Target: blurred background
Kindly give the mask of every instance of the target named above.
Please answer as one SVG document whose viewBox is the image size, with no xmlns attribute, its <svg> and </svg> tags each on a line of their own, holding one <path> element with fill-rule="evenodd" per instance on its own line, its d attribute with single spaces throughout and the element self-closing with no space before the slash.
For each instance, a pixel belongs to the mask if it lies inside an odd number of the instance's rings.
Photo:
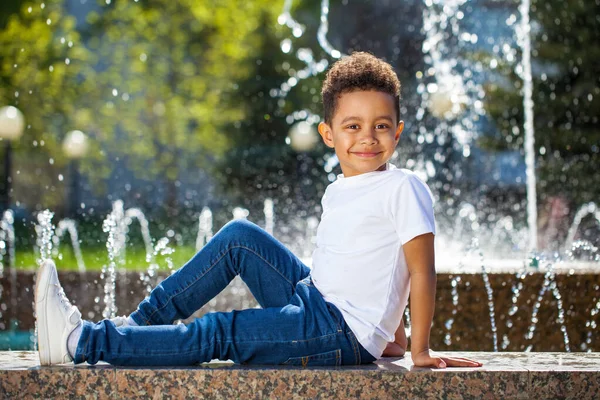
<svg viewBox="0 0 600 400">
<path fill-rule="evenodd" d="M 56 221 L 66 217 L 76 221 L 88 268 L 103 267 L 106 237 L 101 225 L 117 199 L 144 212 L 154 237 L 167 236 L 185 260 L 193 251 L 198 232 L 198 217 L 205 206 L 211 209 L 216 230 L 230 219 L 236 206 L 247 210 L 247 219 L 266 226 L 265 199 L 272 199 L 276 236 L 302 254 L 310 254 L 312 243 L 306 236 L 307 222 L 320 217 L 320 199 L 327 185 L 341 172 L 332 151 L 319 142 L 316 129 L 321 113 L 320 87 L 327 68 L 341 55 L 366 50 L 390 62 L 402 81 L 401 117 L 407 125 L 392 163 L 416 171 L 435 193 L 439 236 L 460 238 L 485 229 L 498 239 L 489 251 L 501 254 L 507 249 L 517 257 L 526 253 L 527 209 L 525 146 L 523 29 L 530 30 L 532 92 L 538 249 L 561 249 L 578 208 L 592 201 L 600 201 L 599 169 L 600 59 L 600 1 L 532 0 L 527 25 L 522 25 L 521 2 L 510 0 L 397 1 L 307 0 L 298 1 L 88 0 L 3 0 L 0 4 L 0 102 L 7 127 L 0 141 L 2 165 L 0 184 L 1 210 L 13 209 L 18 268 L 35 266 L 37 212 L 50 208 Z M 583 221 L 577 235 L 597 247 L 599 243 L 598 226 L 592 217 Z M 128 241 L 144 247 L 132 224 Z M 70 248 L 64 249 L 65 265 L 74 264 Z M 22 115 L 22 129 L 14 122 L 17 114 Z"/>
</svg>

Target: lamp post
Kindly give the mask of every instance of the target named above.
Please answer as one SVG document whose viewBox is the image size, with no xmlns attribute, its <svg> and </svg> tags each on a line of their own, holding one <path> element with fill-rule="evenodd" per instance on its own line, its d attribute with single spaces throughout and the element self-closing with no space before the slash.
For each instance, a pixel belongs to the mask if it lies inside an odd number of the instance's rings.
<svg viewBox="0 0 600 400">
<path fill-rule="evenodd" d="M 309 170 L 311 162 L 311 158 L 306 154 L 311 151 L 318 142 L 318 134 L 313 124 L 306 121 L 301 121 L 296 123 L 290 128 L 286 142 L 292 149 L 298 153 L 297 174 L 299 181 L 299 191 L 297 192 L 298 200 L 298 204 L 306 206 L 305 195 L 304 191 L 307 185 L 304 178 Z"/>
<path fill-rule="evenodd" d="M 15 107 L 11 106 L 8 106 L 0 108 L 0 138 L 4 143 L 4 181 L 1 194 L 0 212 L 9 209 L 10 204 L 12 177 L 11 165 L 12 163 L 12 150 L 11 141 L 19 139 L 23 132 L 24 126 L 24 118 L 22 113 Z"/>
<path fill-rule="evenodd" d="M 88 140 L 86 134 L 78 130 L 68 131 L 63 142 L 63 150 L 65 154 L 70 160 L 69 166 L 70 184 L 68 207 L 68 215 L 74 219 L 77 215 L 77 211 L 79 207 L 79 160 L 87 153 L 88 147 Z"/>
<path fill-rule="evenodd" d="M 0 107 L 0 138 L 4 144 L 4 181 L 0 198 L 0 219 L 6 210 L 10 210 L 11 200 L 11 194 L 12 174 L 11 170 L 12 164 L 12 150 L 11 141 L 19 139 L 23 132 L 24 128 L 24 118 L 22 113 L 16 107 L 10 106 Z M 17 277 L 14 262 L 14 231 L 8 232 L 9 236 L 7 243 L 6 253 L 10 256 L 8 264 L 10 272 L 10 308 L 8 314 L 10 325 L 10 329 L 16 329 L 18 323 L 16 319 L 17 299 L 16 295 Z M 9 212 L 7 222 L 9 225 L 13 223 L 11 214 Z"/>
</svg>

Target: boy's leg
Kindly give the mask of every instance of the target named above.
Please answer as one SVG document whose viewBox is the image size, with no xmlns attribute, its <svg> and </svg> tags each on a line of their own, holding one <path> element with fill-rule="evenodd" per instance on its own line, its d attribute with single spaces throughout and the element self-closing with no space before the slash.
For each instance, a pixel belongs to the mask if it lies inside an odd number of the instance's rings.
<svg viewBox="0 0 600 400">
<path fill-rule="evenodd" d="M 282 307 L 288 303 L 295 290 L 296 283 L 307 277 L 310 271 L 294 254 L 269 234 L 254 224 L 244 220 L 236 220 L 227 224 L 185 265 L 158 285 L 146 299 L 142 301 L 131 317 L 138 325 L 167 325 L 178 319 L 184 319 L 200 308 L 224 289 L 236 275 L 240 275 L 262 308 Z"/>
<path fill-rule="evenodd" d="M 307 280 L 298 283 L 296 292 L 287 306 L 237 311 L 227 313 L 210 313 L 188 325 L 171 325 L 116 328 L 112 322 L 106 320 L 96 324 L 85 322 L 75 356 L 75 363 L 86 362 L 93 364 L 99 361 L 105 361 L 115 365 L 171 366 L 176 365 L 191 365 L 216 359 L 230 359 L 239 363 L 262 364 L 322 365 L 352 365 L 374 361 L 372 357 L 362 349 L 336 309 L 324 301 L 316 289 Z"/>
</svg>

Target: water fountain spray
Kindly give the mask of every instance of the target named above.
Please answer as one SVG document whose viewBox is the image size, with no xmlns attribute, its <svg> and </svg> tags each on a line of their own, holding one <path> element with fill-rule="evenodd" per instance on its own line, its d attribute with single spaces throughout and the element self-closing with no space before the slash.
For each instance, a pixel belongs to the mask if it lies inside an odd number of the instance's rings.
<svg viewBox="0 0 600 400">
<path fill-rule="evenodd" d="M 100 278 L 105 279 L 104 290 L 104 298 L 105 308 L 102 313 L 104 318 L 114 318 L 117 312 L 115 290 L 116 292 L 116 270 L 117 262 L 123 262 L 122 255 L 124 251 L 125 241 L 122 227 L 123 213 L 122 207 L 116 206 L 103 222 L 103 231 L 108 234 L 108 239 L 106 245 L 108 253 L 108 264 L 103 266 Z"/>
<path fill-rule="evenodd" d="M 70 237 L 79 272 L 82 273 L 86 271 L 86 267 L 82 255 L 76 227 L 75 221 L 71 219 L 62 219 L 58 224 L 55 235 L 53 238 L 54 246 L 54 250 L 58 251 L 60 240 L 67 231 Z"/>
<path fill-rule="evenodd" d="M 274 205 L 273 200 L 269 198 L 268 198 L 264 200 L 264 205 L 265 225 L 265 229 L 269 234 L 273 235 L 274 231 L 274 219 L 275 221 Z"/>
<path fill-rule="evenodd" d="M 586 216 L 591 215 L 595 218 L 598 224 L 600 224 L 600 210 L 595 203 L 591 202 L 583 205 L 576 213 L 572 224 L 568 231 L 567 238 L 565 242 L 565 250 L 569 251 L 573 247 L 575 236 L 582 221 Z"/>
<path fill-rule="evenodd" d="M 198 251 L 212 238 L 213 234 L 213 215 L 211 211 L 208 207 L 204 207 L 201 212 L 199 216 L 198 228 L 198 232 L 196 240 L 196 251 Z"/>
<path fill-rule="evenodd" d="M 281 85 L 279 90 L 275 89 L 270 93 L 274 96 L 278 96 L 281 98 L 285 98 L 291 89 L 297 85 L 300 81 L 316 75 L 324 71 L 329 64 L 328 60 L 323 58 L 317 62 L 314 58 L 311 48 L 299 48 L 296 53 L 297 59 L 305 63 L 306 67 L 292 74 L 288 80 Z M 322 49 L 334 59 L 338 59 L 344 55 L 343 53 L 332 46 L 327 39 L 328 27 L 329 0 L 322 0 L 321 5 L 320 25 L 317 34 L 317 41 Z M 282 13 L 278 16 L 278 24 L 285 25 L 292 29 L 292 35 L 297 38 L 301 37 L 305 33 L 305 28 L 294 19 L 291 14 L 291 10 L 292 0 L 285 0 Z M 291 39 L 287 38 L 281 42 L 281 49 L 283 53 L 287 53 L 291 52 L 293 47 Z"/>
<path fill-rule="evenodd" d="M 52 221 L 54 214 L 48 210 L 45 210 L 37 215 L 38 223 L 35 228 L 37 236 L 37 240 L 36 242 L 39 252 L 38 265 L 41 265 L 44 261 L 52 259 L 52 251 L 54 232 L 55 228 Z"/>
<path fill-rule="evenodd" d="M 521 77 L 524 83 L 523 92 L 523 100 L 525 120 L 524 124 L 525 134 L 525 154 L 527 189 L 527 221 L 529 229 L 529 251 L 534 253 L 537 249 L 537 205 L 535 163 L 534 113 L 533 108 L 534 104 L 532 98 L 533 87 L 531 67 L 531 27 L 529 15 L 530 11 L 530 0 L 522 0 L 519 9 L 521 16 L 521 21 L 515 30 L 518 44 L 521 48 L 522 52 L 522 58 L 521 62 L 516 69 L 517 74 Z"/>
<path fill-rule="evenodd" d="M 563 334 L 563 338 L 565 346 L 565 351 L 570 352 L 570 343 L 565 323 L 565 314 L 561 295 L 558 289 L 556 278 L 556 274 L 554 271 L 554 265 L 552 262 L 548 262 L 546 266 L 547 271 L 544 276 L 544 280 L 541 288 L 538 294 L 532 313 L 530 325 L 525 336 L 526 339 L 531 340 L 535 332 L 537 324 L 539 321 L 537 316 L 545 293 L 546 293 L 549 288 L 557 303 L 558 311 L 558 321 L 561 327 L 561 331 Z M 532 349 L 532 345 L 529 345 L 525 351 L 529 353 Z"/>
<path fill-rule="evenodd" d="M 14 244 L 15 240 L 14 223 L 14 215 L 12 210 L 6 210 L 3 214 L 2 218 L 0 221 L 0 276 L 3 272 L 4 258 L 8 253 L 8 264 L 9 268 L 14 269 L 15 265 L 15 249 Z"/>
<path fill-rule="evenodd" d="M 169 238 L 163 237 L 157 241 L 156 245 L 153 249 L 153 256 L 151 260 L 147 258 L 149 265 L 145 274 L 141 272 L 140 279 L 146 284 L 146 291 L 148 295 L 156 285 L 157 272 L 159 268 L 159 265 L 156 260 L 158 255 L 167 256 L 165 259 L 168 268 L 171 272 L 173 269 L 173 263 L 170 255 L 174 253 L 175 250 L 169 246 Z"/>
</svg>

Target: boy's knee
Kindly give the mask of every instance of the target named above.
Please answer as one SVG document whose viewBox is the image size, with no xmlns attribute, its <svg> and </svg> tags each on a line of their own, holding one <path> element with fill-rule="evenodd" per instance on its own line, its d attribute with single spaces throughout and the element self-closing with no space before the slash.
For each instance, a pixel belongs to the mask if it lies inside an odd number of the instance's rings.
<svg viewBox="0 0 600 400">
<path fill-rule="evenodd" d="M 225 235 L 231 235 L 235 237 L 245 236 L 251 233 L 255 233 L 261 229 L 255 224 L 244 219 L 239 219 L 237 220 L 233 220 L 229 222 L 220 230 L 220 234 Z"/>
</svg>

